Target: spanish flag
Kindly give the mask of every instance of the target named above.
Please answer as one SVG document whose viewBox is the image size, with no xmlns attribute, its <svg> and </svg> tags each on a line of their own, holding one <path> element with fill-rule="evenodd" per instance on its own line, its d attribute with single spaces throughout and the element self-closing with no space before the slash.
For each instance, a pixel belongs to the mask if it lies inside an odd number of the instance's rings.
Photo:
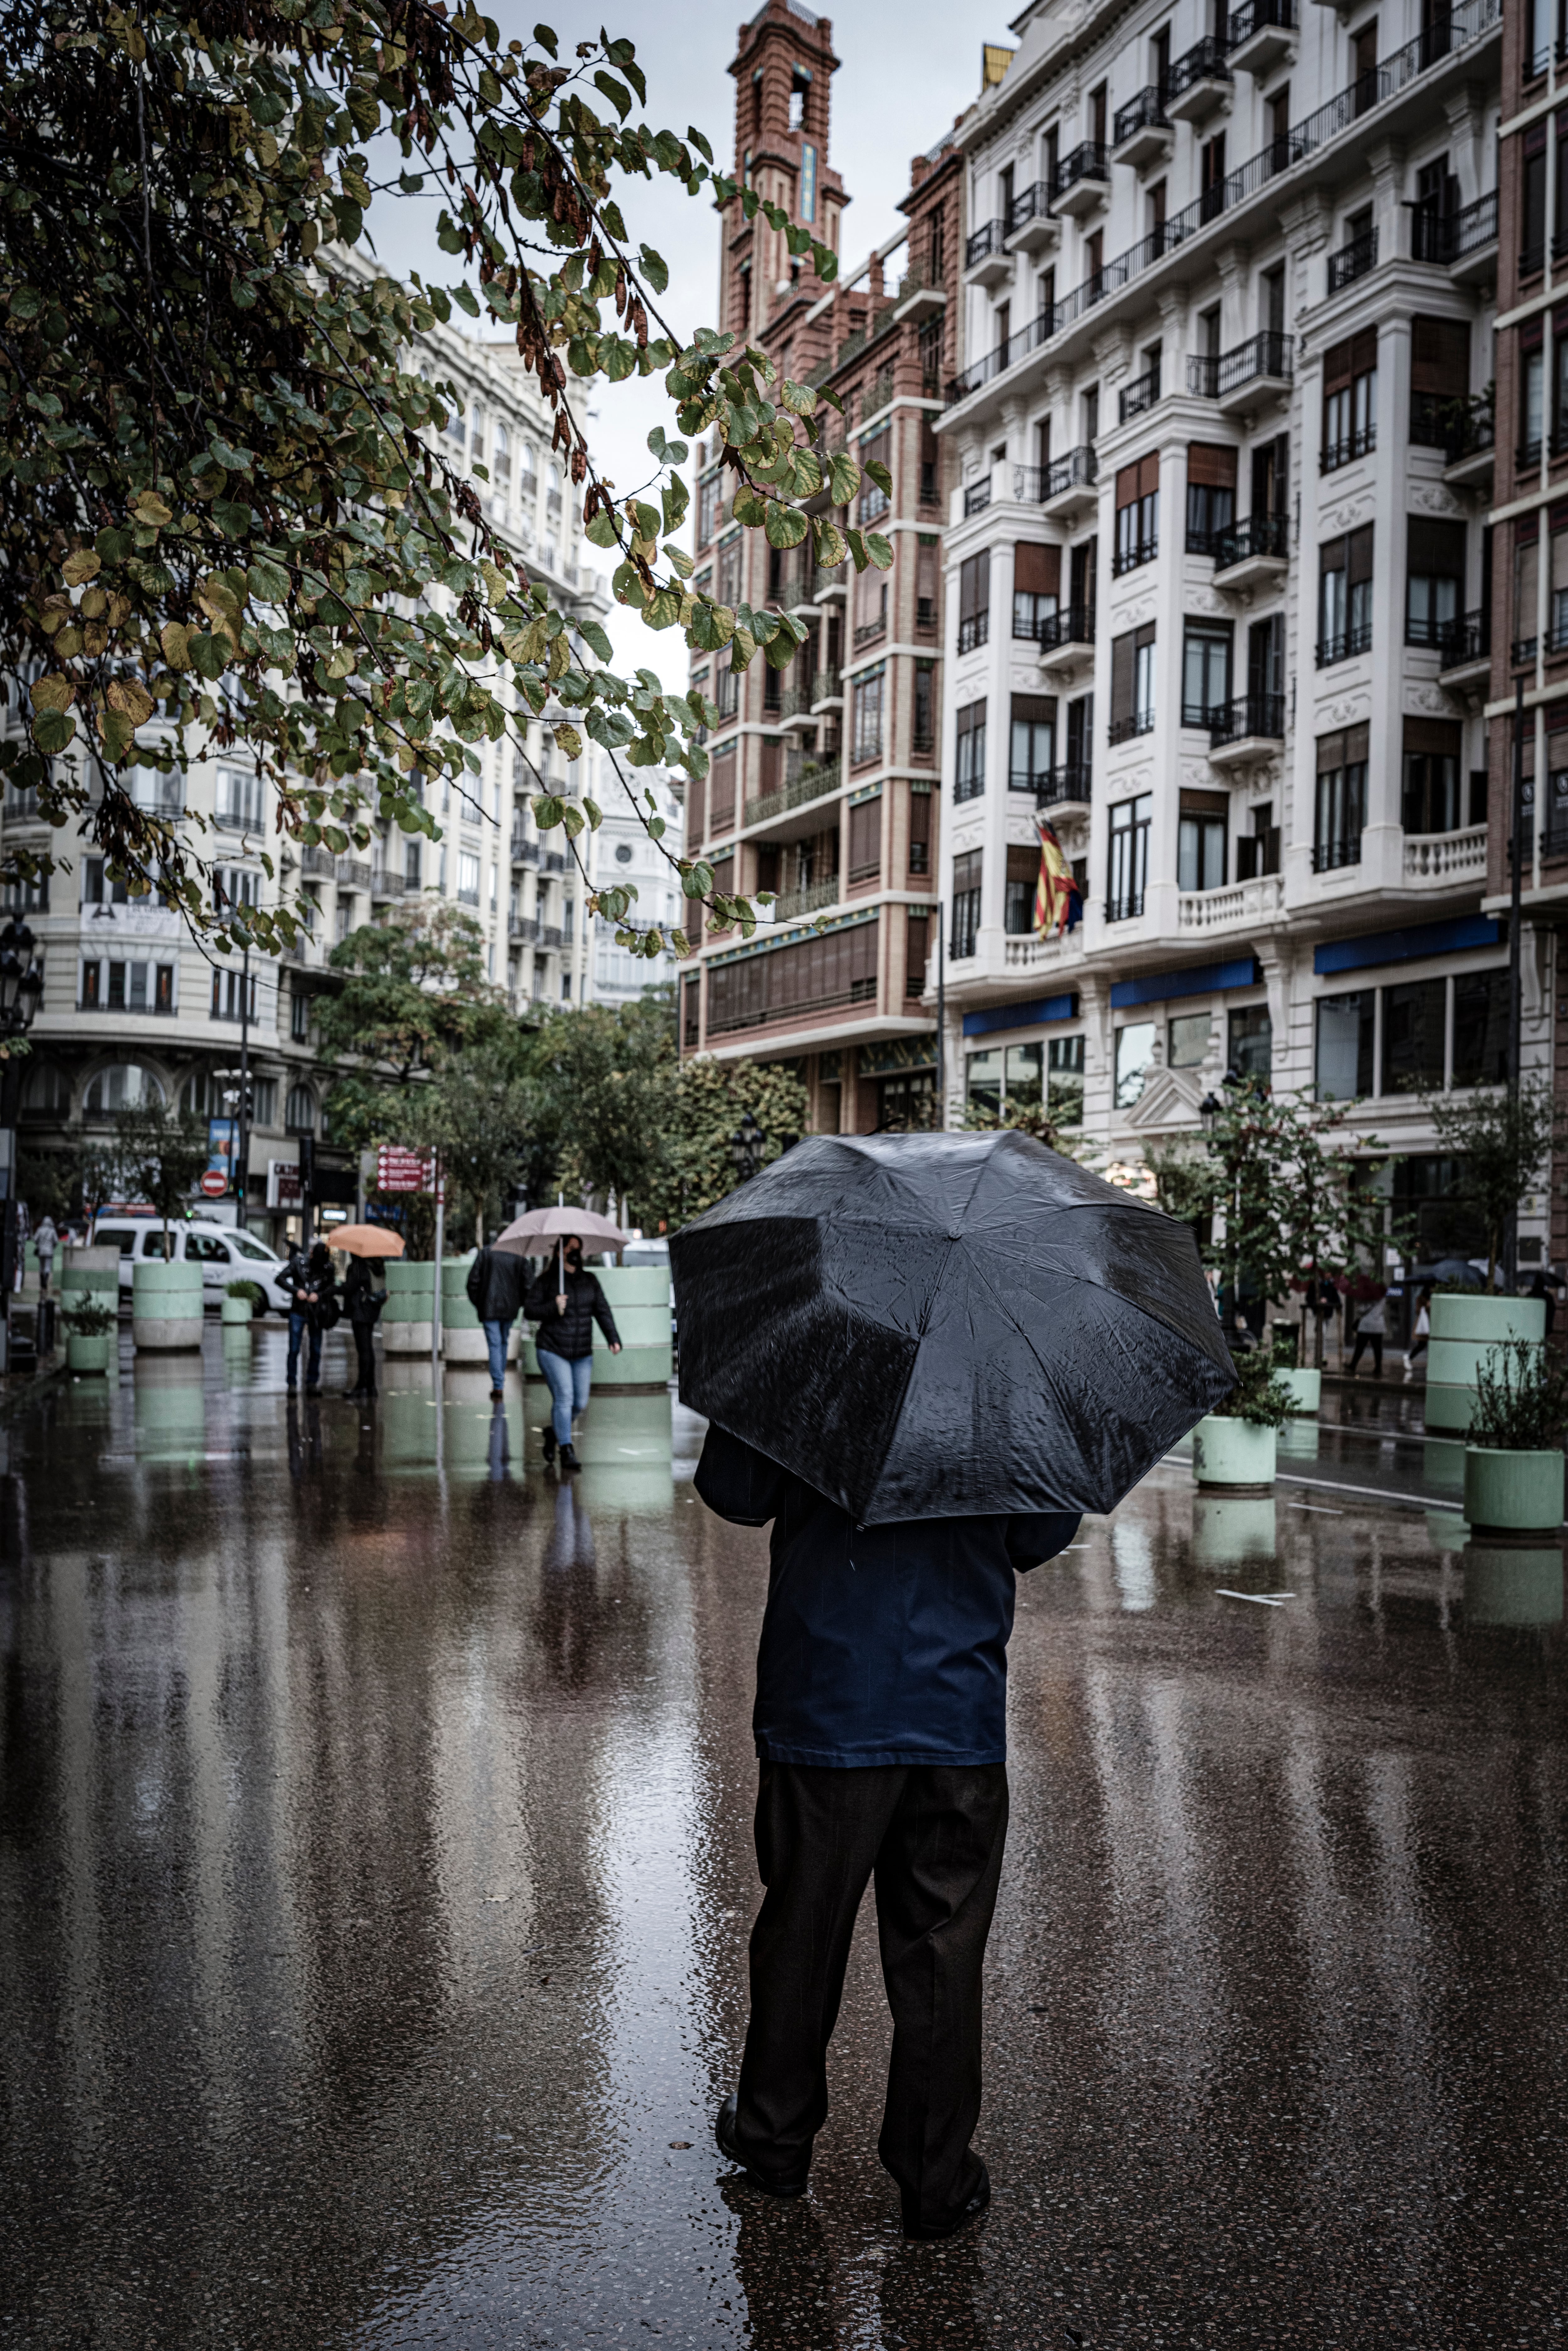
<svg viewBox="0 0 1568 2351">
<path fill-rule="evenodd" d="M 1041 855 L 1034 907 L 1034 932 L 1042 936 L 1068 932 L 1082 920 L 1082 893 L 1054 829 L 1043 816 L 1036 816 Z"/>
</svg>

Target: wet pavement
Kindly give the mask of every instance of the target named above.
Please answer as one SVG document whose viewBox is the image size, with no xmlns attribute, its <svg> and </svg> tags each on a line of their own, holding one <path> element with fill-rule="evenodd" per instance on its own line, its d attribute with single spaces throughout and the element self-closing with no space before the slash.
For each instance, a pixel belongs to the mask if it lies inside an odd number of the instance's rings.
<svg viewBox="0 0 1568 2351">
<path fill-rule="evenodd" d="M 1 1433 L 0 2342 L 55 2346 L 735 2345 L 903 2351 L 1066 2345 L 1543 2346 L 1562 2342 L 1568 2043 L 1568 1778 L 1562 1553 L 1467 1547 L 1456 1447 L 1424 1444 L 1407 1395 L 1292 1431 L 1275 1501 L 1198 1498 L 1177 1459 L 1022 1587 L 1011 1665 L 1012 1827 L 988 1972 L 984 2151 L 997 2194 L 983 2227 L 948 2246 L 904 2246 L 874 2145 L 888 2037 L 869 1918 L 862 1918 L 831 2065 L 832 2105 L 806 2205 L 772 2207 L 736 2185 L 711 2145 L 711 2116 L 737 2065 L 752 1909 L 750 1677 L 767 1543 L 713 1521 L 689 1490 L 701 1426 L 657 1395 L 591 1405 L 580 1479 L 549 1482 L 517 1385 L 492 1413 L 484 1375 L 396 1367 L 379 1407 L 285 1403 L 278 1330 L 180 1360 L 126 1359 L 119 1384 L 72 1383 Z"/>
</svg>

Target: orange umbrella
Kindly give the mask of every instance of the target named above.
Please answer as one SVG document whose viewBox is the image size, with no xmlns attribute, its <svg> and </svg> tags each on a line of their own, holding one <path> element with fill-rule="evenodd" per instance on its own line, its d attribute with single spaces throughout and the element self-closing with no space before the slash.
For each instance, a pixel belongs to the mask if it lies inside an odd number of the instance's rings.
<svg viewBox="0 0 1568 2351">
<path fill-rule="evenodd" d="M 365 1223 L 347 1225 L 339 1228 L 330 1235 L 330 1246 L 361 1258 L 398 1259 L 404 1255 L 404 1243 L 401 1236 L 382 1226 Z"/>
</svg>

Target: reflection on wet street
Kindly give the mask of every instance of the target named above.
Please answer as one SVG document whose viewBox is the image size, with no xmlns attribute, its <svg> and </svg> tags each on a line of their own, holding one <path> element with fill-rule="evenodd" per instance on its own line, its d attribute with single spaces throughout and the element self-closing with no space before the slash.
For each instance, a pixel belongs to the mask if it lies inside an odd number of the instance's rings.
<svg viewBox="0 0 1568 2351">
<path fill-rule="evenodd" d="M 1011 1666 L 1012 1828 L 988 1973 L 988 2098 L 978 2137 L 997 2193 L 983 2228 L 946 2246 L 905 2246 L 874 2148 L 888 2038 L 872 1930 L 863 1919 L 831 2064 L 832 2105 L 806 2204 L 772 2206 L 737 2186 L 711 2144 L 712 2112 L 737 2066 L 752 1910 L 750 1683 L 767 1540 L 718 1525 L 690 1494 L 700 1426 L 662 1395 L 594 1398 L 577 1479 L 556 1485 L 540 1463 L 537 1385 L 490 1406 L 486 1374 L 395 1366 L 373 1412 L 333 1398 L 334 1336 L 322 1402 L 286 1401 L 278 1330 L 67 1385 L 2 1433 L 4 1700 L 0 1831 L 5 2125 L 0 2143 L 0 2340 L 57 2346 L 694 2344 L 966 2350 L 1054 2345 L 1539 2346 L 1562 2341 L 1568 2021 L 1568 1799 L 1562 1554 L 1468 1545 L 1455 1447 L 1423 1445 L 1416 1414 L 1292 1429 L 1274 1500 L 1198 1498 L 1177 1459 L 1022 1588 Z"/>
</svg>

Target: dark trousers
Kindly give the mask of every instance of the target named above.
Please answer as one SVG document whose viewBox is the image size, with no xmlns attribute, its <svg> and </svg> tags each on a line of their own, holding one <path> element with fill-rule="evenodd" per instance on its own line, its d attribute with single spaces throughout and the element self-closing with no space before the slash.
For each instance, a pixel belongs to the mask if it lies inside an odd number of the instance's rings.
<svg viewBox="0 0 1568 2351">
<path fill-rule="evenodd" d="M 1355 1335 L 1350 1368 L 1353 1376 L 1357 1370 L 1363 1353 L 1369 1347 L 1374 1354 L 1374 1376 L 1381 1376 L 1384 1344 L 1384 1333 L 1357 1331 Z"/>
<path fill-rule="evenodd" d="M 1008 1815 L 1006 1766 L 834 1769 L 761 1764 L 755 1840 L 766 1895 L 750 1939 L 751 2011 L 738 2085 L 737 2139 L 748 2168 L 780 2181 L 803 2176 L 827 2111 L 825 2057 L 838 2013 L 854 1921 L 868 1879 L 874 1877 L 881 1961 L 894 2031 L 879 2157 L 899 2186 L 906 2228 L 936 2231 L 956 2217 L 984 2175 L 968 2145 L 980 2111 L 981 1971 L 999 1876 Z"/>
<path fill-rule="evenodd" d="M 375 1357 L 373 1345 L 374 1325 L 369 1322 L 354 1322 L 351 1326 L 357 1354 L 356 1389 L 371 1395 L 376 1394 Z"/>
<path fill-rule="evenodd" d="M 306 1378 L 308 1386 L 314 1387 L 319 1384 L 322 1332 L 304 1313 L 290 1313 L 288 1320 L 289 1332 L 287 1368 L 287 1384 L 295 1387 L 302 1340 L 308 1338 L 308 1359 Z"/>
</svg>

